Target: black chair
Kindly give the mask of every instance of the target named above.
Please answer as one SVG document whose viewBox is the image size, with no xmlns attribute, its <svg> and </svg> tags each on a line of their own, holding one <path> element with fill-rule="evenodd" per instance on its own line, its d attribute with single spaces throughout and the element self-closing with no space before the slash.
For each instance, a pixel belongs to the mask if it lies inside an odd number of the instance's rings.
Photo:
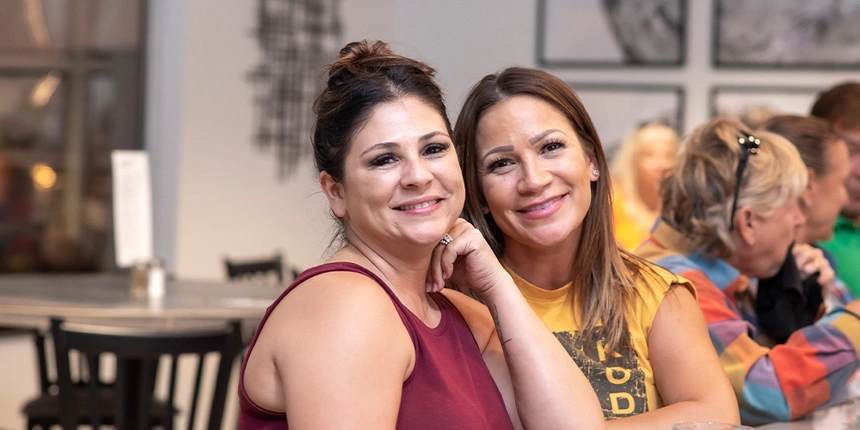
<svg viewBox="0 0 860 430">
<path fill-rule="evenodd" d="M 38 379 L 40 391 L 37 397 L 26 402 L 21 412 L 27 417 L 27 429 L 32 430 L 38 427 L 46 429 L 59 423 L 59 408 L 56 396 L 57 390 L 56 380 L 50 376 L 49 365 L 52 360 L 48 356 L 47 346 L 50 341 L 45 332 L 39 329 L 28 329 L 26 334 L 31 335 L 35 349 L 37 361 Z"/>
<path fill-rule="evenodd" d="M 70 323 L 52 319 L 51 333 L 54 340 L 57 369 L 57 395 L 60 423 L 64 429 L 72 429 L 80 425 L 91 425 L 94 429 L 102 425 L 111 425 L 121 430 L 143 429 L 157 426 L 172 430 L 176 413 L 176 390 L 179 357 L 187 355 L 196 356 L 194 387 L 189 400 L 188 429 L 193 429 L 198 409 L 209 413 L 207 429 L 220 430 L 233 363 L 241 347 L 239 321 L 234 321 L 222 329 L 160 332 Z M 204 399 L 200 391 L 206 369 L 204 358 L 209 353 L 219 353 L 219 361 L 212 399 Z M 155 398 L 156 376 L 159 360 L 166 358 L 170 365 L 167 399 Z M 113 354 L 116 358 L 116 380 L 110 382 L 100 381 L 101 354 Z M 73 378 L 70 356 L 73 350 L 84 363 L 85 373 Z"/>
<path fill-rule="evenodd" d="M 283 261 L 281 253 L 276 253 L 271 257 L 267 258 L 240 260 L 235 260 L 225 257 L 224 262 L 228 279 L 233 280 L 246 280 L 256 278 L 261 278 L 273 275 L 276 277 L 278 284 L 282 284 L 284 279 L 283 270 Z"/>
</svg>

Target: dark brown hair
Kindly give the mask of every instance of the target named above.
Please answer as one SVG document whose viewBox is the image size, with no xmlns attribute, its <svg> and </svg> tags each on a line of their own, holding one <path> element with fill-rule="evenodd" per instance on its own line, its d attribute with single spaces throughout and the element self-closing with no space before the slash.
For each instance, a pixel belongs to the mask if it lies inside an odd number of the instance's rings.
<svg viewBox="0 0 860 430">
<path fill-rule="evenodd" d="M 327 68 L 328 77 L 326 86 L 316 100 L 313 107 L 316 117 L 312 132 L 312 139 L 315 166 L 319 172 L 327 172 L 335 182 L 343 182 L 345 170 L 345 159 L 356 133 L 367 122 L 377 106 L 409 96 L 416 97 L 437 111 L 443 119 L 448 132 L 452 134 L 441 90 L 434 79 L 435 70 L 426 64 L 394 53 L 385 42 L 363 40 L 349 43 L 341 49 L 338 59 Z M 330 250 L 337 242 L 346 243 L 345 229 L 341 219 L 331 214 L 338 224 L 329 246 Z"/>
<path fill-rule="evenodd" d="M 464 217 L 483 233 L 498 257 L 504 253 L 504 236 L 490 214 L 483 215 L 482 208 L 486 202 L 480 183 L 476 137 L 478 124 L 487 110 L 505 99 L 518 95 L 530 95 L 547 102 L 564 115 L 576 132 L 586 156 L 594 161 L 601 174 L 591 185 L 592 196 L 589 209 L 582 223 L 583 231 L 572 266 L 571 304 L 576 303 L 582 316 L 582 329 L 588 337 L 596 332 L 599 324 L 603 323 L 607 349 L 617 351 L 630 346 L 624 310 L 636 292 L 634 280 L 642 260 L 618 248 L 612 227 L 611 188 L 608 165 L 596 130 L 586 110 L 573 90 L 557 77 L 540 70 L 512 67 L 495 74 L 484 77 L 470 92 L 455 124 L 454 142 L 459 152 L 467 194 L 464 212 Z"/>
<path fill-rule="evenodd" d="M 833 130 L 830 123 L 824 119 L 812 116 L 778 115 L 767 121 L 762 128 L 780 135 L 789 140 L 797 149 L 806 166 L 812 169 L 819 177 L 825 174 L 831 169 L 827 164 L 826 154 L 828 154 L 831 146 L 839 142 L 839 137 Z"/>
<path fill-rule="evenodd" d="M 860 83 L 854 82 L 845 82 L 830 89 L 820 94 L 813 106 L 811 111 L 811 115 L 823 118 L 835 125 L 841 128 L 852 130 L 860 129 Z"/>
<path fill-rule="evenodd" d="M 385 42 L 364 40 L 350 43 L 340 50 L 339 58 L 327 68 L 328 78 L 326 86 L 315 102 L 313 107 L 316 118 L 312 133 L 315 163 L 318 170 L 327 172 L 338 183 L 344 178 L 344 161 L 355 134 L 368 119 L 377 105 L 409 96 L 416 97 L 437 110 L 444 120 L 450 134 L 451 129 L 443 99 L 442 91 L 434 80 L 435 70 L 424 63 L 393 53 Z"/>
</svg>

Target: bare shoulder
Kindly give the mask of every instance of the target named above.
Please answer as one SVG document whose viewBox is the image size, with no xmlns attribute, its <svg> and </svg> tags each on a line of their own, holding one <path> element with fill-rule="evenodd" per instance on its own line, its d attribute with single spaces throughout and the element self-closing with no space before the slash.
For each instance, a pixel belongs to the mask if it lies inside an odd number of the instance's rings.
<svg viewBox="0 0 860 430">
<path fill-rule="evenodd" d="M 376 327 L 365 334 L 371 336 L 391 328 L 402 327 L 402 323 L 390 297 L 376 281 L 360 273 L 339 271 L 321 274 L 309 279 L 298 286 L 285 297 L 272 312 L 260 336 L 262 338 L 268 330 L 280 340 L 284 336 L 301 338 L 306 336 L 307 330 L 311 330 L 323 336 L 338 336 L 342 333 L 357 334 L 369 327 Z"/>
<path fill-rule="evenodd" d="M 650 334 L 649 339 L 668 334 L 671 338 L 681 333 L 697 333 L 707 339 L 705 321 L 695 296 L 684 284 L 673 283 L 668 290 L 658 308 Z"/>
<path fill-rule="evenodd" d="M 476 341 L 483 351 L 488 342 L 495 334 L 495 326 L 489 310 L 487 306 L 471 297 L 458 291 L 446 288 L 441 291 L 447 299 L 448 298 L 461 314 L 469 327 Z"/>
<path fill-rule="evenodd" d="M 674 282 L 670 284 L 669 288 L 664 297 L 664 304 L 668 299 L 675 302 L 670 302 L 670 306 L 679 307 L 687 311 L 695 310 L 699 310 L 696 299 L 695 290 L 692 289 L 689 282 L 682 279 L 680 282 Z"/>
<path fill-rule="evenodd" d="M 408 373 L 414 361 L 414 351 L 411 339 L 388 294 L 372 279 L 360 273 L 338 271 L 321 274 L 307 280 L 296 287 L 276 306 L 260 331 L 257 341 L 248 359 L 245 377 L 246 390 L 251 398 L 261 406 L 274 411 L 282 411 L 285 399 L 290 396 L 291 387 L 306 382 L 334 376 L 333 368 L 346 366 L 355 361 L 375 361 L 386 362 L 394 372 Z M 288 378 L 297 384 L 285 383 Z"/>
</svg>

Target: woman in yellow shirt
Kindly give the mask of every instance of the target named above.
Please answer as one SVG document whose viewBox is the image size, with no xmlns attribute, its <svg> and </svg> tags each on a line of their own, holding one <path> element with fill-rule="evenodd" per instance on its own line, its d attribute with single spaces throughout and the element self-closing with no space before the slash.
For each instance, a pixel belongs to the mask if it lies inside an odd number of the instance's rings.
<svg viewBox="0 0 860 430">
<path fill-rule="evenodd" d="M 649 123 L 628 134 L 610 165 L 613 184 L 614 199 L 613 204 L 613 219 L 616 237 L 624 249 L 633 250 L 648 237 L 651 228 L 660 212 L 659 184 L 669 169 L 674 165 L 679 143 L 678 134 L 670 126 L 659 123 Z"/>
<path fill-rule="evenodd" d="M 571 88 L 557 77 L 536 69 L 510 68 L 482 79 L 470 92 L 455 125 L 454 142 L 460 155 L 466 190 L 465 217 L 480 230 L 524 296 L 588 378 L 600 402 L 608 428 L 639 429 L 669 428 L 672 423 L 691 420 L 738 422 L 737 401 L 711 343 L 692 284 L 619 248 L 612 230 L 610 176 L 600 140 L 587 112 Z"/>
</svg>

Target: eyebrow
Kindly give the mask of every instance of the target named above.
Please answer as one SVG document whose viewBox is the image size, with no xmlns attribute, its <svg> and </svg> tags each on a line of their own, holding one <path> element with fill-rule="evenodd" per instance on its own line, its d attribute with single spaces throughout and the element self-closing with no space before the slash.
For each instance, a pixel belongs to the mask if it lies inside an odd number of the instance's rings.
<svg viewBox="0 0 860 430">
<path fill-rule="evenodd" d="M 558 129 L 548 129 L 529 139 L 529 144 L 532 146 L 544 139 L 547 136 L 555 132 L 563 132 Z M 509 151 L 513 150 L 513 145 L 507 145 L 496 147 L 490 150 L 481 158 L 481 162 L 483 163 L 487 157 L 495 153 Z"/>
<path fill-rule="evenodd" d="M 529 139 L 529 143 L 533 146 L 534 145 L 545 138 L 548 135 L 554 132 L 560 132 L 564 133 L 561 130 L 557 129 L 549 129 Z"/>
<path fill-rule="evenodd" d="M 362 156 L 367 153 L 377 149 L 388 149 L 393 148 L 399 145 L 397 142 L 380 142 L 361 152 L 359 155 Z M 450 138 L 447 132 L 440 131 L 434 131 L 418 137 L 420 142 L 426 141 L 438 136 L 442 136 Z"/>
<path fill-rule="evenodd" d="M 506 146 L 501 146 L 490 149 L 481 159 L 481 163 L 485 163 L 486 158 L 495 153 L 500 152 L 510 151 L 513 150 L 513 145 L 504 145 Z"/>
<path fill-rule="evenodd" d="M 395 142 L 382 142 L 374 145 L 373 145 L 360 153 L 359 156 L 363 156 L 367 153 L 378 149 L 389 149 L 397 146 L 398 144 Z"/>
</svg>

